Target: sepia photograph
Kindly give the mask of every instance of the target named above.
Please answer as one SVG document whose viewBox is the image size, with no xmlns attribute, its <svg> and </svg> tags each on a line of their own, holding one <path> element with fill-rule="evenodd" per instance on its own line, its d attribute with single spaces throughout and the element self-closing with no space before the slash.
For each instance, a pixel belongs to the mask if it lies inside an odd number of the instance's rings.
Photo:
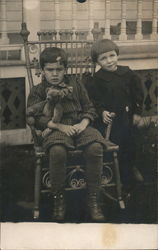
<svg viewBox="0 0 158 250">
<path fill-rule="evenodd" d="M 158 239 L 156 235 L 158 218 L 157 187 L 157 142 L 158 120 L 158 0 L 0 0 L 0 165 L 0 180 L 1 190 L 0 197 L 1 249 L 27 249 L 31 249 L 26 236 L 28 231 L 33 239 L 34 232 L 40 232 L 37 236 L 40 241 L 33 244 L 32 249 L 147 249 L 156 249 Z M 47 230 L 53 233 L 54 242 L 61 242 L 44 245 L 40 243 L 42 239 L 42 228 L 46 235 L 45 242 L 49 234 Z M 23 245 L 19 240 L 16 248 L 16 242 L 19 232 L 27 243 Z M 129 231 L 129 241 L 121 236 Z M 84 241 L 78 239 L 78 235 L 83 236 Z M 71 238 L 71 244 L 64 243 L 65 239 L 69 242 Z M 99 243 L 93 243 L 97 237 Z M 67 232 L 72 233 L 70 238 Z M 136 238 L 141 234 L 142 238 Z"/>
</svg>

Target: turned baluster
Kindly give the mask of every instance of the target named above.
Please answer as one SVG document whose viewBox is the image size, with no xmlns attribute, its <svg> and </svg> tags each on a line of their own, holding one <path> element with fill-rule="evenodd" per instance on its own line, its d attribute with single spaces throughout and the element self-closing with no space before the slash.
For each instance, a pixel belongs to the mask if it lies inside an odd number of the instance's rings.
<svg viewBox="0 0 158 250">
<path fill-rule="evenodd" d="M 0 12 L 1 16 L 0 20 L 1 18 L 1 33 L 0 44 L 9 44 L 9 39 L 7 33 L 7 20 L 6 5 L 6 0 L 1 0 L 0 7 L 1 11 Z"/>
<path fill-rule="evenodd" d="M 89 9 L 89 29 L 88 36 L 88 40 L 92 40 L 93 38 L 93 36 L 91 32 L 93 28 L 94 22 L 94 15 L 93 11 L 94 1 L 93 0 L 89 0 L 89 7 L 88 5 Z"/>
<path fill-rule="evenodd" d="M 126 27 L 126 0 L 122 0 L 121 3 L 121 32 L 119 36 L 119 40 L 127 40 Z"/>
<path fill-rule="evenodd" d="M 110 0 L 105 0 L 105 33 L 104 38 L 111 39 L 110 30 Z"/>
<path fill-rule="evenodd" d="M 76 18 L 77 14 L 76 7 L 77 2 L 73 0 L 72 1 L 72 27 L 73 33 L 72 40 L 75 40 L 76 38 L 75 32 L 77 29 Z"/>
<path fill-rule="evenodd" d="M 158 15 L 157 13 L 158 9 L 158 0 L 153 0 L 153 12 L 152 27 L 152 32 L 150 38 L 154 40 L 157 40 L 158 38 L 157 29 Z"/>
<path fill-rule="evenodd" d="M 59 40 L 59 36 L 60 24 L 60 1 L 59 0 L 55 0 L 55 29 L 57 32 L 57 40 Z"/>
<path fill-rule="evenodd" d="M 142 0 L 137 0 L 137 25 L 135 37 L 136 40 L 142 40 L 143 37 L 142 32 Z"/>
</svg>

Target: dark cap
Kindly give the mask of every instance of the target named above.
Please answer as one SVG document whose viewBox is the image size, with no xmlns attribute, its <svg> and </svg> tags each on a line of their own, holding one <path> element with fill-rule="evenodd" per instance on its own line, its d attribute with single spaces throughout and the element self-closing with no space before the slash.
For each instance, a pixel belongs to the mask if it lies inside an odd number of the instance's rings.
<svg viewBox="0 0 158 250">
<path fill-rule="evenodd" d="M 93 62 L 97 62 L 98 57 L 100 54 L 108 52 L 113 50 L 116 51 L 117 55 L 119 55 L 119 49 L 117 45 L 112 40 L 106 39 L 101 39 L 103 40 L 98 40 L 95 42 L 94 43 L 92 46 L 91 51 L 91 55 Z"/>
</svg>

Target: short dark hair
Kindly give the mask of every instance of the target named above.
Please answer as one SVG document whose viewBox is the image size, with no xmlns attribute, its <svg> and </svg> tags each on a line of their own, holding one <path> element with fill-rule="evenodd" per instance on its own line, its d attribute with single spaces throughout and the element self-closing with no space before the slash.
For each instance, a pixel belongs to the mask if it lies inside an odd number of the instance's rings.
<svg viewBox="0 0 158 250">
<path fill-rule="evenodd" d="M 116 51 L 117 55 L 119 55 L 119 49 L 117 45 L 112 40 L 106 39 L 100 39 L 102 40 L 97 40 L 97 41 L 93 43 L 91 50 L 91 55 L 93 62 L 97 62 L 98 57 L 100 54 L 108 52 L 113 50 Z"/>
<path fill-rule="evenodd" d="M 63 64 L 66 69 L 67 65 L 67 55 L 65 51 L 61 48 L 53 47 L 50 47 L 46 48 L 41 52 L 40 57 L 40 65 L 43 70 L 46 63 L 56 63 L 54 62 L 60 61 L 60 64 Z"/>
</svg>

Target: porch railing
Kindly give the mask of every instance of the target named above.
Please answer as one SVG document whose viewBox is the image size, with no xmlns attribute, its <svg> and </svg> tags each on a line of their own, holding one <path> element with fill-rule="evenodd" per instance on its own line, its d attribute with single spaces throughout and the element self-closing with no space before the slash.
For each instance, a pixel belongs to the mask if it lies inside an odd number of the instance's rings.
<svg viewBox="0 0 158 250">
<path fill-rule="evenodd" d="M 81 78 L 83 73 L 87 73 L 91 72 L 93 74 L 95 67 L 91 60 L 90 53 L 90 49 L 93 42 L 94 41 L 80 40 L 55 40 L 41 41 L 41 37 L 42 33 L 38 34 L 39 40 L 35 41 L 30 41 L 28 40 L 29 32 L 27 29 L 25 22 L 24 24 L 23 22 L 22 27 L 21 34 L 23 38 L 24 42 L 24 47 L 26 63 L 26 66 L 28 74 L 28 78 L 30 86 L 31 88 L 33 85 L 33 75 L 40 76 L 41 74 L 41 69 L 39 63 L 39 56 L 41 52 L 42 51 L 47 47 L 57 47 L 62 48 L 66 51 L 68 58 L 68 71 L 67 73 L 73 76 Z"/>
<path fill-rule="evenodd" d="M 126 0 L 119 0 L 118 2 L 120 5 L 119 10 L 120 20 L 117 20 L 117 24 L 115 26 L 113 22 L 112 10 L 113 0 L 104 0 L 104 17 L 100 19 L 104 26 L 100 28 L 99 20 L 94 16 L 95 4 L 96 2 L 93 0 L 88 0 L 88 27 L 85 26 L 85 30 L 82 30 L 76 17 L 77 15 L 77 1 L 72 1 L 71 15 L 72 23 L 72 29 L 67 30 L 63 31 L 62 27 L 61 22 L 60 10 L 62 10 L 62 1 L 54 0 L 54 8 L 53 10 L 55 14 L 53 19 L 50 20 L 54 26 L 54 30 L 44 30 L 46 34 L 48 31 L 54 39 L 61 40 L 65 39 L 70 40 L 68 37 L 72 37 L 73 40 L 92 40 L 96 38 L 96 34 L 98 34 L 98 37 L 111 38 L 115 40 L 125 41 L 129 39 L 138 40 L 146 39 L 151 40 L 158 40 L 158 34 L 157 32 L 158 28 L 158 11 L 158 0 L 149 0 L 151 1 L 139 0 L 134 1 Z M 7 8 L 7 0 L 1 0 L 0 3 L 0 44 L 5 44 L 9 43 L 8 25 L 8 21 Z M 128 17 L 128 13 L 130 12 L 129 5 L 132 1 L 133 5 L 137 4 L 136 10 L 136 16 L 135 20 Z M 150 15 L 145 16 L 143 7 L 147 4 L 150 6 Z M 25 12 L 30 11 L 30 9 L 25 9 L 23 5 L 21 12 L 21 17 L 26 16 Z M 23 22 L 32 22 L 32 27 L 37 31 L 33 24 L 33 20 L 23 20 Z M 39 1 L 38 9 L 40 9 L 41 0 Z M 40 23 L 41 21 L 39 16 L 39 29 L 40 31 Z M 43 11 L 41 7 L 41 16 Z M 19 33 L 18 29 L 15 33 Z"/>
</svg>

